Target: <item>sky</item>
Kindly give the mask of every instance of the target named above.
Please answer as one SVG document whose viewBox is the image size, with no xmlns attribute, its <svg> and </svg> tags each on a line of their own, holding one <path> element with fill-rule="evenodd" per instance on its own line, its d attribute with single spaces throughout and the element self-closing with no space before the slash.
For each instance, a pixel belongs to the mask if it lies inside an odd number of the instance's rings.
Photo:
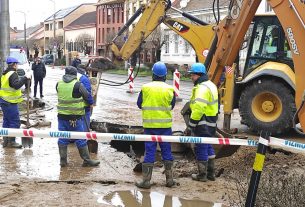
<svg viewBox="0 0 305 207">
<path fill-rule="evenodd" d="M 23 30 L 24 26 L 24 14 L 17 11 L 19 11 L 26 13 L 26 23 L 27 27 L 33 26 L 42 22 L 54 13 L 54 3 L 50 0 L 9 0 L 10 12 L 10 27 L 17 27 L 17 29 Z M 78 5 L 84 3 L 97 3 L 99 0 L 54 0 L 56 7 L 56 11 L 66 8 Z"/>
</svg>

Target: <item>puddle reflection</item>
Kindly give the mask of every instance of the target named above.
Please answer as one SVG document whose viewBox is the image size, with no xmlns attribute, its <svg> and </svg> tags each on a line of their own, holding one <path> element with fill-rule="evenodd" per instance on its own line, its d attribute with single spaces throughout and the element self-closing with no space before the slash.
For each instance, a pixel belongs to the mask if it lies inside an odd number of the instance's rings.
<svg viewBox="0 0 305 207">
<path fill-rule="evenodd" d="M 198 200 L 189 200 L 183 199 L 178 197 L 165 195 L 157 192 L 148 192 L 133 190 L 135 191 L 118 191 L 112 192 L 98 199 L 98 203 L 111 205 L 118 207 L 192 207 L 196 206 L 205 207 L 221 207 L 223 204 L 214 203 Z"/>
</svg>

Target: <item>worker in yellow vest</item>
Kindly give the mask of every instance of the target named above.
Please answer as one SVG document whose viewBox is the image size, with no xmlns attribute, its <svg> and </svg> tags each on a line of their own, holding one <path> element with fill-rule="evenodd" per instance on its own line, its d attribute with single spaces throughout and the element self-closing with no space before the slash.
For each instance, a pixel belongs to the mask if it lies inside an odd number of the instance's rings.
<svg viewBox="0 0 305 207">
<path fill-rule="evenodd" d="M 155 135 L 172 135 L 172 111 L 175 105 L 175 101 L 176 101 L 173 87 L 165 83 L 166 79 L 167 71 L 166 65 L 162 62 L 158 62 L 154 64 L 152 71 L 153 73 L 153 81 L 149 83 L 142 86 L 142 89 L 138 97 L 137 105 L 142 111 L 142 117 L 144 132 L 144 134 Z M 145 144 L 145 156 L 144 161 L 142 165 L 143 179 L 141 182 L 137 182 L 136 185 L 141 188 L 150 188 L 151 186 L 150 180 L 152 175 L 153 167 L 155 161 L 155 157 L 157 142 L 150 142 L 146 141 Z M 173 162 L 173 157 L 171 151 L 171 144 L 167 142 L 159 142 L 159 147 L 160 145 L 162 155 L 162 159 L 164 163 L 166 179 L 166 186 L 171 187 L 175 184 L 173 178 L 172 170 Z"/>
<path fill-rule="evenodd" d="M 18 105 L 20 103 L 23 101 L 21 87 L 27 83 L 27 79 L 31 79 L 31 75 L 27 74 L 23 77 L 19 77 L 16 71 L 17 70 L 19 61 L 13 57 L 9 57 L 5 60 L 9 67 L 2 73 L 1 79 L 0 96 L 0 104 L 2 109 L 3 115 L 3 123 L 2 127 L 7 128 L 20 128 L 20 119 Z M 16 143 L 15 137 L 3 137 L 3 147 L 16 148 L 22 148 L 22 145 Z"/>
<path fill-rule="evenodd" d="M 85 87 L 77 79 L 77 69 L 72 66 L 65 67 L 65 74 L 61 80 L 57 83 L 56 88 L 58 96 L 58 103 L 57 107 L 58 113 L 58 130 L 63 131 L 77 131 L 82 132 L 86 131 L 83 124 L 83 116 L 85 115 L 84 102 L 88 103 L 89 94 Z M 67 147 L 70 142 L 75 142 L 78 149 L 80 155 L 83 160 L 83 167 L 92 166 L 96 166 L 100 164 L 100 161 L 90 159 L 88 148 L 87 141 L 86 139 L 71 140 L 64 138 L 59 138 L 58 142 L 60 158 L 60 163 L 61 167 L 65 167 L 68 165 L 67 158 Z"/>
<path fill-rule="evenodd" d="M 190 104 L 191 114 L 190 119 L 189 126 L 194 135 L 200 137 L 215 137 L 216 129 L 217 125 L 216 122 L 218 118 L 218 90 L 216 85 L 211 81 L 208 78 L 204 64 L 200 63 L 196 63 L 191 66 L 191 70 L 189 72 L 191 75 L 191 79 L 194 84 L 190 100 Z M 213 147 L 209 144 L 195 144 L 195 152 L 197 161 L 198 169 L 198 174 L 193 174 L 191 179 L 204 182 L 208 180 L 214 181 L 215 179 L 214 167 L 215 153 Z"/>
</svg>

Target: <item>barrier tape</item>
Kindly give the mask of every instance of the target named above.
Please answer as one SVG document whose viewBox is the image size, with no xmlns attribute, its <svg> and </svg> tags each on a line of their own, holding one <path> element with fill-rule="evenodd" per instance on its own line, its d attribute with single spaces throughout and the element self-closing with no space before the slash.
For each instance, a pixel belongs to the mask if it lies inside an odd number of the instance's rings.
<svg viewBox="0 0 305 207">
<path fill-rule="evenodd" d="M 196 143 L 220 145 L 233 145 L 244 146 L 257 147 L 259 141 L 252 139 L 221 138 L 201 137 L 179 136 L 169 136 L 153 135 L 131 134 L 122 134 L 104 133 L 86 132 L 64 131 L 43 130 L 31 129 L 22 129 L 4 128 L 0 128 L 0 136 L 13 137 L 53 138 L 80 139 L 90 139 L 95 140 L 101 142 L 110 142 L 111 140 L 128 141 L 143 141 L 162 142 L 185 143 Z M 305 153 L 305 144 L 288 140 L 280 139 L 274 137 L 270 137 L 270 141 L 267 145 L 272 147 L 281 148 L 293 152 L 301 153 Z"/>
</svg>

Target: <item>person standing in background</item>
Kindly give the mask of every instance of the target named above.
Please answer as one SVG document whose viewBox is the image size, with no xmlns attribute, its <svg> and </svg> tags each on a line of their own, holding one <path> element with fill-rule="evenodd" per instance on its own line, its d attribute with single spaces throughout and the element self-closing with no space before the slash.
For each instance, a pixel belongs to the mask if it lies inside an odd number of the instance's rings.
<svg viewBox="0 0 305 207">
<path fill-rule="evenodd" d="M 44 64 L 45 63 L 42 63 L 40 58 L 38 56 L 35 61 L 32 65 L 32 68 L 34 76 L 34 98 L 36 98 L 37 92 L 37 87 L 39 82 L 40 92 L 40 98 L 43 98 L 43 80 L 46 76 L 46 68 Z"/>
</svg>

